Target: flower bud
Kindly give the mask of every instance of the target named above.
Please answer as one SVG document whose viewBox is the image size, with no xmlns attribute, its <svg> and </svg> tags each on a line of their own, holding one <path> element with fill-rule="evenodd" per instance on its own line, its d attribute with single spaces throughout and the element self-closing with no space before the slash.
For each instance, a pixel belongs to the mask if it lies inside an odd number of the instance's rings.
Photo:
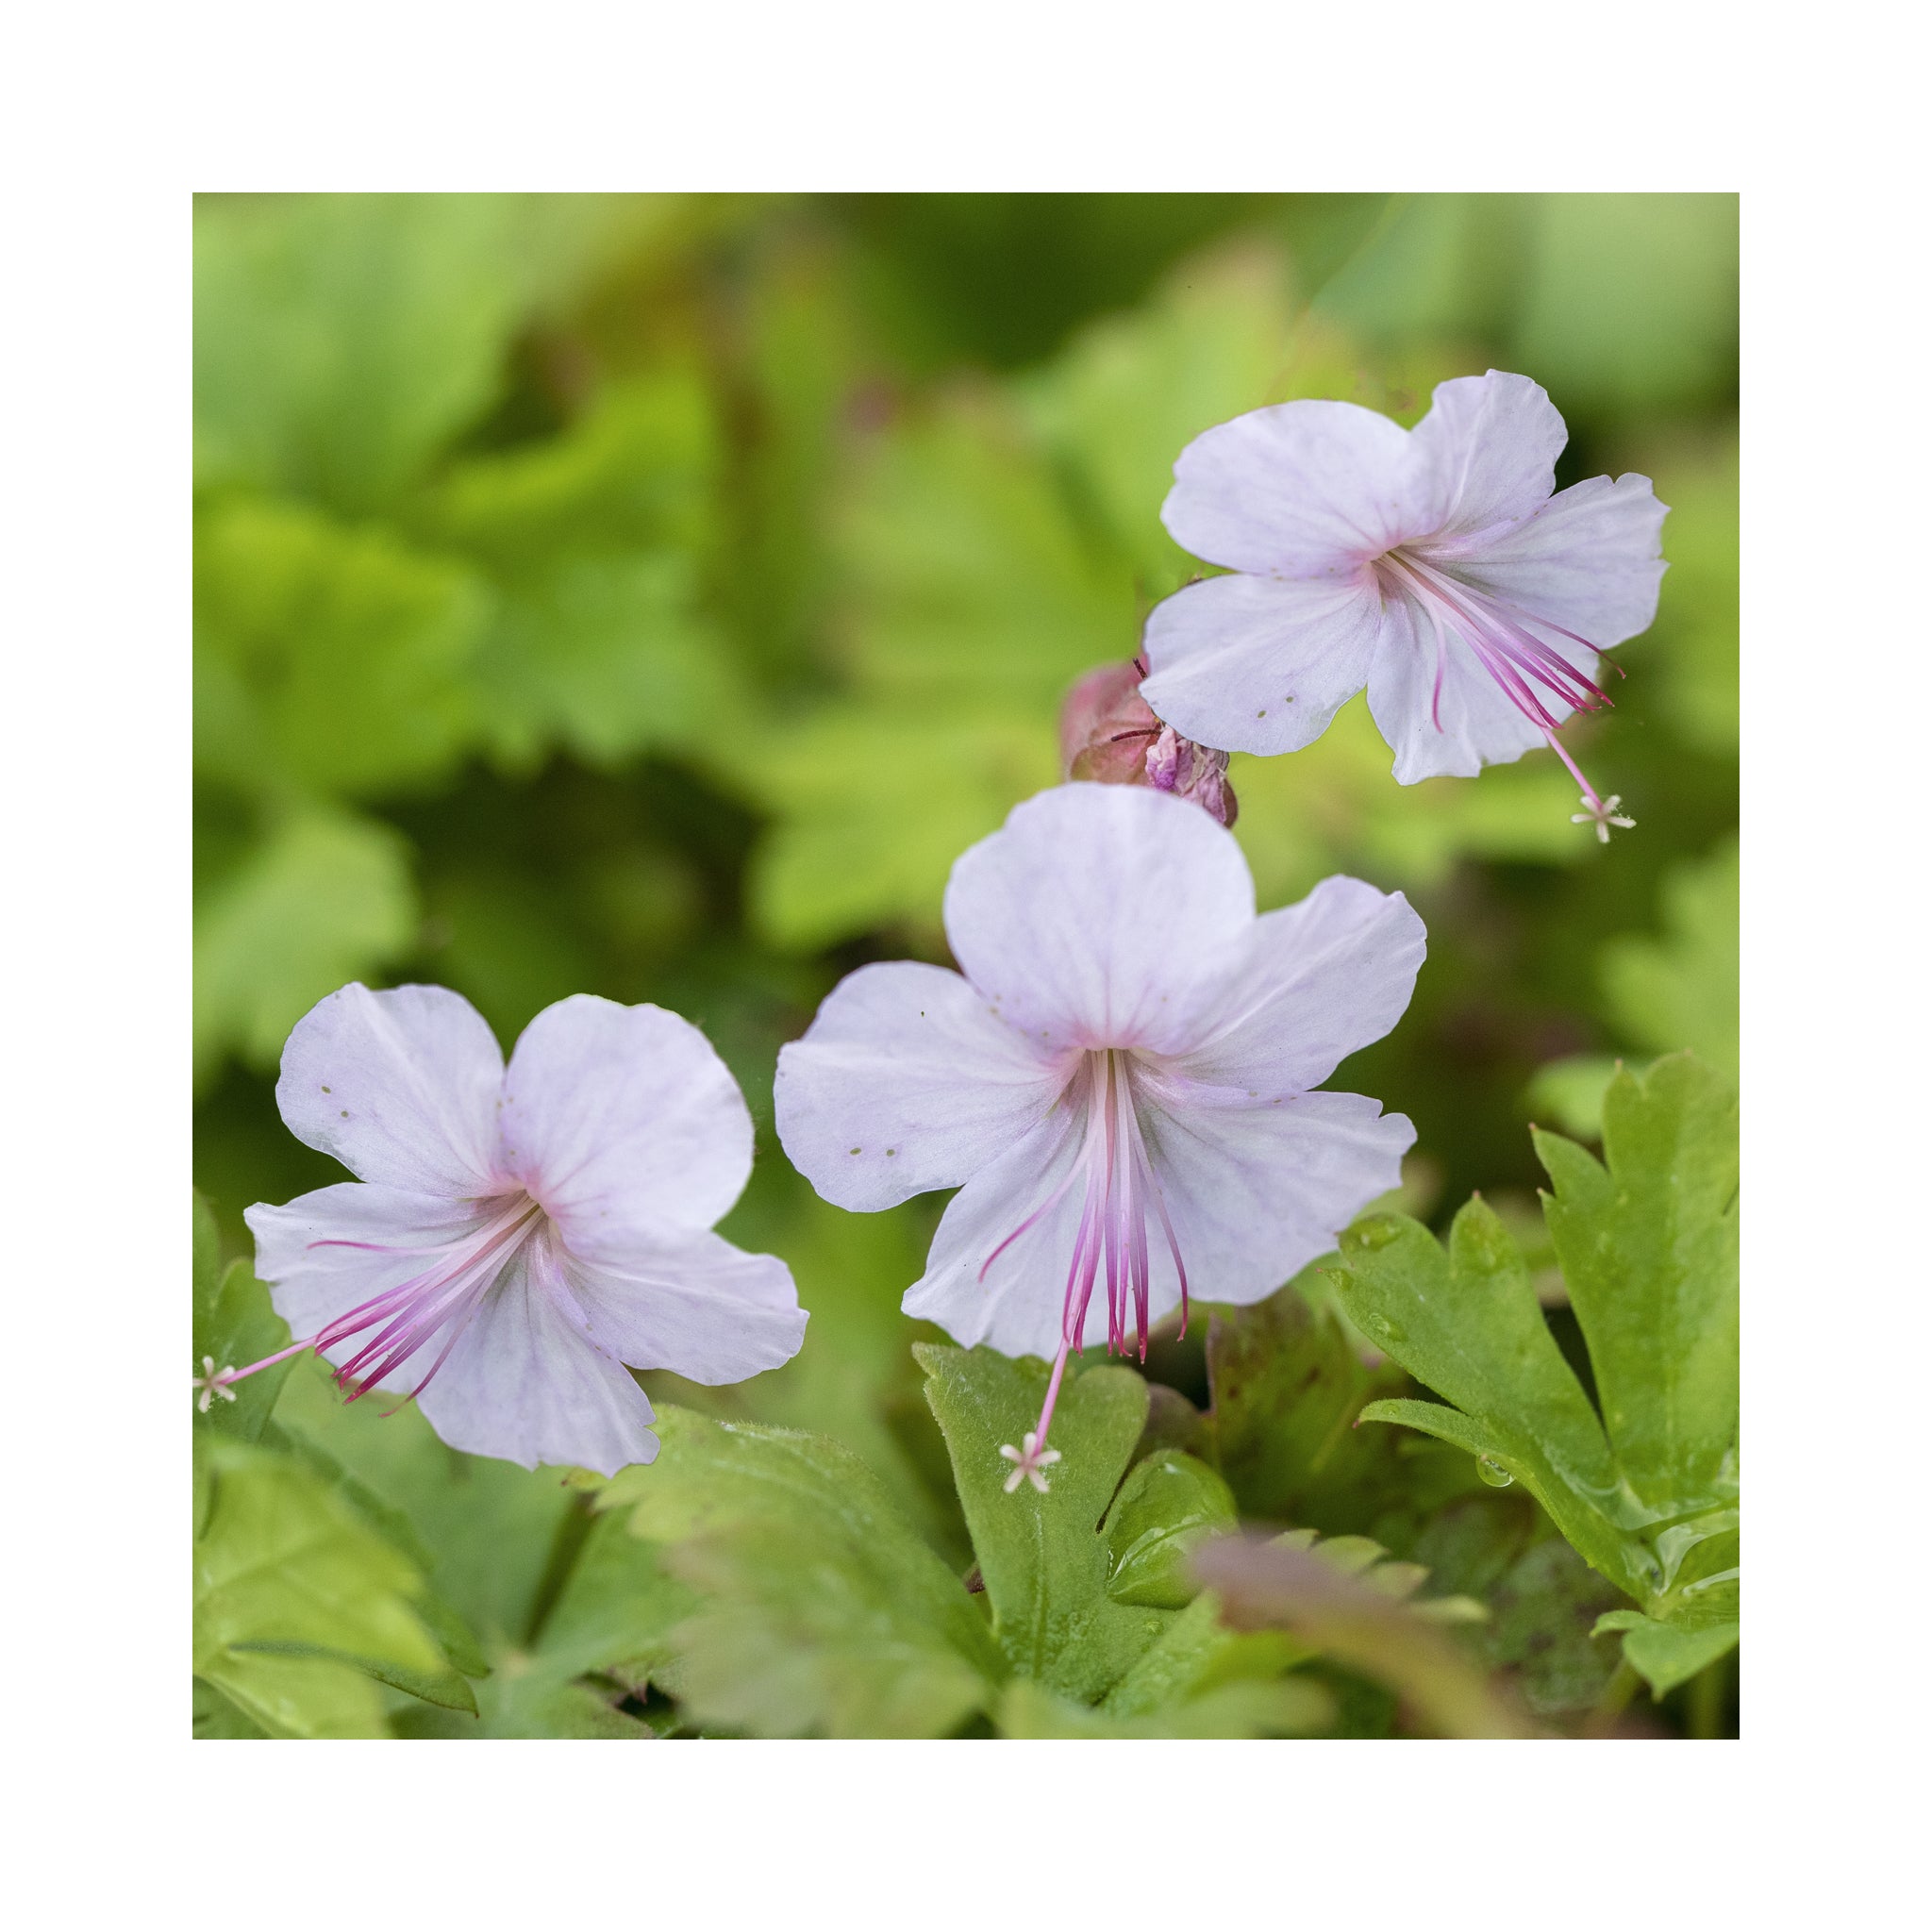
<svg viewBox="0 0 1932 1932">
<path fill-rule="evenodd" d="M 1192 800 L 1226 827 L 1235 822 L 1238 803 L 1225 776 L 1229 755 L 1185 739 L 1160 720 L 1139 694 L 1145 666 L 1138 659 L 1096 668 L 1075 681 L 1063 703 L 1060 724 L 1063 769 L 1068 779 L 1145 785 Z"/>
</svg>

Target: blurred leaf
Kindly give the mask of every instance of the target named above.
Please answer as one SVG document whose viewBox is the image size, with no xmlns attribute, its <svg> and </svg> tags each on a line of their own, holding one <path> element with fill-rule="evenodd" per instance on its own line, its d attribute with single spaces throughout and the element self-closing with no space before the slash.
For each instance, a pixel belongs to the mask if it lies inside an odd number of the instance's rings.
<svg viewBox="0 0 1932 1932">
<path fill-rule="evenodd" d="M 419 1568 L 337 1501 L 315 1477 L 287 1459 L 227 1437 L 212 1436 L 203 1446 L 213 1475 L 213 1498 L 206 1531 L 195 1546 L 194 1670 L 272 1737 L 382 1735 L 385 1728 L 375 1681 L 458 1707 L 475 1708 L 467 1685 L 451 1667 L 409 1601 L 424 1585 Z"/>
<path fill-rule="evenodd" d="M 1019 1739 L 1111 1738 L 1227 1739 L 1296 1736 L 1322 1729 L 1333 1718 L 1333 1701 L 1324 1688 L 1311 1682 L 1248 1681 L 1219 1686 L 1141 1716 L 1121 1717 L 1107 1709 L 1080 1707 L 1030 1679 L 1015 1678 L 1001 1695 L 997 1715 L 1002 1736 Z"/>
<path fill-rule="evenodd" d="M 375 1402 L 343 1403 L 325 1365 L 309 1357 L 298 1362 L 278 1404 L 276 1424 L 324 1453 L 411 1525 L 419 1551 L 428 1554 L 427 1574 L 435 1593 L 456 1608 L 492 1664 L 525 1641 L 561 1517 L 569 1510 L 569 1497 L 555 1470 L 527 1471 L 498 1459 L 465 1455 L 443 1444 L 413 1404 L 385 1414 Z"/>
<path fill-rule="evenodd" d="M 762 742 L 754 783 L 783 814 L 758 852 L 750 890 L 756 922 L 774 943 L 802 952 L 877 926 L 906 925 L 936 943 L 942 892 L 952 863 L 966 847 L 997 829 L 1014 802 L 1056 782 L 1058 774 L 1050 706 L 1031 722 L 992 715 L 935 715 L 932 708 L 878 707 L 866 710 L 830 709 Z"/>
<path fill-rule="evenodd" d="M 1457 1215 L 1446 1256 L 1423 1227 L 1395 1216 L 1369 1216 L 1346 1233 L 1338 1291 L 1353 1320 L 1446 1402 L 1378 1401 L 1363 1411 L 1365 1419 L 1400 1422 L 1464 1447 L 1481 1458 L 1491 1479 L 1522 1479 L 1580 1555 L 1655 1616 L 1691 1628 L 1737 1616 L 1737 1341 L 1736 1103 L 1723 1079 L 1685 1054 L 1657 1062 L 1641 1080 L 1621 1072 L 1605 1101 L 1606 1168 L 1561 1137 L 1538 1132 L 1535 1145 L 1557 1188 L 1544 1210 L 1604 1407 L 1601 1424 L 1544 1323 L 1526 1267 L 1500 1222 L 1478 1199 Z"/>
<path fill-rule="evenodd" d="M 1564 1132 L 1580 1141 L 1600 1141 L 1603 1097 L 1623 1062 L 1611 1056 L 1581 1055 L 1548 1063 L 1540 1069 L 1524 1093 L 1530 1111 L 1551 1117 Z"/>
<path fill-rule="evenodd" d="M 1118 1603 L 1163 1608 L 1182 1608 L 1199 1593 L 1190 1566 L 1191 1552 L 1207 1537 L 1234 1526 L 1238 1513 L 1229 1488 L 1207 1463 L 1176 1450 L 1163 1450 L 1146 1457 L 1132 1469 L 1108 1515 L 1106 1532 L 1109 1565 L 1107 1591 Z"/>
<path fill-rule="evenodd" d="M 998 1453 L 1036 1425 L 1048 1377 L 1047 1365 L 1032 1357 L 1012 1360 L 983 1347 L 969 1350 L 916 1343 L 914 1353 L 927 1374 L 926 1395 L 944 1437 L 993 1617 L 993 1632 L 1012 1669 L 1082 1703 L 1103 1697 L 1165 1628 L 1173 1613 L 1118 1603 L 1107 1591 L 1111 1559 L 1107 1537 L 1098 1532 L 1141 1435 L 1148 1406 L 1146 1385 L 1132 1371 L 1111 1366 L 1068 1371 L 1054 1416 L 1051 1440 L 1064 1458 L 1052 1468 L 1046 1495 L 1024 1484 L 1010 1494 L 1004 1489 L 1012 1465 Z M 1191 1508 L 1199 1493 L 1190 1484 L 1182 1507 Z"/>
<path fill-rule="evenodd" d="M 546 574 L 572 557 L 625 558 L 643 551 L 702 556 L 715 541 L 713 497 L 725 454 L 711 395 L 697 365 L 678 360 L 609 387 L 563 434 L 502 451 L 470 457 L 453 465 L 416 515 L 426 535 L 510 579 Z"/>
<path fill-rule="evenodd" d="M 631 1534 L 671 1545 L 665 1566 L 704 1597 L 700 1607 L 675 1632 L 677 1693 L 698 1722 L 771 1736 L 934 1736 L 945 1734 L 984 1705 L 1001 1670 L 977 1604 L 901 1516 L 877 1478 L 851 1452 L 823 1437 L 710 1420 L 669 1407 L 659 1409 L 660 1457 L 650 1469 L 625 1472 L 595 1491 L 599 1510 L 625 1510 Z"/>
<path fill-rule="evenodd" d="M 711 735 L 725 736 L 743 716 L 748 701 L 716 628 L 699 611 L 688 559 L 675 552 L 579 559 L 524 586 L 506 599 L 480 652 L 475 673 L 475 702 L 491 749 L 512 771 L 531 771 L 558 744 L 594 768 L 607 768 L 648 749 L 674 745 L 702 754 Z"/>
<path fill-rule="evenodd" d="M 1548 1537 L 1524 1551 L 1485 1595 L 1491 1616 L 1479 1640 L 1482 1655 L 1492 1667 L 1512 1668 L 1527 1708 L 1540 1715 L 1588 1710 L 1599 1702 L 1616 1667 L 1615 1648 L 1596 1641 L 1596 1618 L 1617 1600 L 1618 1592 L 1561 1538 Z"/>
<path fill-rule="evenodd" d="M 242 479 L 360 511 L 386 504 L 417 475 L 441 444 L 491 402 L 522 295 L 515 199 L 491 194 L 321 194 L 200 200 L 196 210 L 194 371 L 198 479 Z"/>
<path fill-rule="evenodd" d="M 1705 860 L 1677 865 L 1667 874 L 1662 891 L 1666 933 L 1662 941 L 1633 937 L 1613 941 L 1603 952 L 1600 974 L 1619 1031 L 1653 1052 L 1671 1053 L 1687 1048 L 1735 1079 L 1739 1070 L 1740 854 L 1734 839 Z"/>
<path fill-rule="evenodd" d="M 305 787 L 322 793 L 355 794 L 423 779 L 450 770 L 475 727 L 464 678 L 484 633 L 491 601 L 480 583 L 458 565 L 409 550 L 381 528 L 349 529 L 306 508 L 243 499 L 226 502 L 198 522 L 195 566 L 195 758 L 201 772 L 261 791 Z"/>
<path fill-rule="evenodd" d="M 1735 364 L 1738 306 L 1739 199 L 1735 194 L 1650 193 L 1549 193 L 1535 198 L 1533 250 L 1509 365 L 1534 374 L 1567 413 L 1661 408 L 1723 397 Z"/>
<path fill-rule="evenodd" d="M 287 1346 L 291 1339 L 287 1325 L 275 1314 L 266 1287 L 256 1279 L 248 1263 L 238 1259 L 224 1272 L 219 1265 L 219 1238 L 214 1218 L 199 1192 L 194 1195 L 192 1349 L 197 1374 L 208 1358 L 217 1369 L 244 1367 Z M 294 1363 L 292 1357 L 234 1385 L 233 1399 L 213 1398 L 205 1413 L 196 1408 L 198 1425 L 251 1442 L 259 1441 L 281 1388 Z"/>
<path fill-rule="evenodd" d="M 1707 757 L 1735 758 L 1738 749 L 1740 699 L 1739 455 L 1735 436 L 1721 432 L 1692 443 L 1664 444 L 1646 462 L 1655 472 L 1658 493 L 1670 506 L 1663 541 L 1669 566 L 1663 580 L 1657 625 L 1620 652 L 1645 679 L 1655 680 L 1664 699 L 1658 709 L 1674 734 Z"/>
<path fill-rule="evenodd" d="M 1234 1536 L 1208 1544 L 1195 1557 L 1196 1575 L 1220 1597 L 1224 1620 L 1238 1629 L 1285 1628 L 1315 1653 L 1381 1682 L 1407 1701 L 1430 1730 L 1446 1737 L 1505 1738 L 1533 1735 L 1532 1727 L 1497 1687 L 1489 1682 L 1441 1627 L 1441 1617 L 1426 1617 L 1403 1600 L 1403 1586 L 1414 1584 L 1398 1572 L 1394 1589 L 1375 1586 L 1372 1545 L 1361 1574 L 1351 1574 L 1334 1553 L 1297 1546 L 1295 1540 Z"/>
<path fill-rule="evenodd" d="M 1659 1699 L 1679 1684 L 1684 1683 L 1736 1646 L 1739 1641 L 1739 1624 L 1734 1621 L 1693 1628 L 1660 1623 L 1639 1612 L 1620 1608 L 1601 1616 L 1593 1633 L 1624 1632 L 1624 1656 L 1650 1686 L 1654 1696 Z"/>
<path fill-rule="evenodd" d="M 272 1071 L 293 1023 L 325 995 L 401 954 L 416 936 L 416 908 L 403 842 L 388 825 L 346 814 L 311 808 L 282 820 L 234 871 L 208 887 L 196 905 L 194 923 L 194 1043 L 197 1073 L 209 1072 L 231 1046 L 254 1066 Z"/>
</svg>

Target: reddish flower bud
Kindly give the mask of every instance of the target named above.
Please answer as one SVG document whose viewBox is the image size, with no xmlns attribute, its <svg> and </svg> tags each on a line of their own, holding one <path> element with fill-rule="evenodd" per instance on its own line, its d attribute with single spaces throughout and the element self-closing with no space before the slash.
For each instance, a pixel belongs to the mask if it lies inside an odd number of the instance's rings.
<svg viewBox="0 0 1932 1932">
<path fill-rule="evenodd" d="M 1075 681 L 1063 703 L 1060 724 L 1063 769 L 1068 779 L 1151 786 L 1194 801 L 1224 826 L 1232 826 L 1239 808 L 1225 776 L 1229 755 L 1183 738 L 1163 723 L 1139 694 L 1145 666 L 1138 659 L 1096 668 Z"/>
</svg>

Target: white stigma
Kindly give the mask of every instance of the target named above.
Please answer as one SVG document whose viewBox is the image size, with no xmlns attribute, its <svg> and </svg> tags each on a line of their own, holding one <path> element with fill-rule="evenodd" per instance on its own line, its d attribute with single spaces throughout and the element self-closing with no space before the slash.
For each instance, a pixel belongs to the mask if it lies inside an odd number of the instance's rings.
<svg viewBox="0 0 1932 1932">
<path fill-rule="evenodd" d="M 1635 820 L 1619 814 L 1621 796 L 1613 793 L 1606 799 L 1594 800 L 1587 794 L 1578 801 L 1586 807 L 1585 811 L 1571 815 L 1572 824 L 1593 824 L 1600 842 L 1608 843 L 1610 825 L 1625 829 L 1635 829 Z"/>
<path fill-rule="evenodd" d="M 234 1372 L 226 1366 L 217 1371 L 212 1356 L 204 1356 L 203 1372 L 192 1378 L 192 1386 L 200 1391 L 197 1407 L 200 1413 L 208 1413 L 215 1395 L 230 1402 L 238 1400 L 228 1382 Z"/>
<path fill-rule="evenodd" d="M 1022 1449 L 1004 1444 L 1000 1449 L 1000 1456 L 1015 1464 L 1004 1486 L 1005 1492 L 1010 1494 L 1017 1491 L 1023 1480 L 1029 1480 L 1040 1493 L 1048 1493 L 1048 1484 L 1041 1471 L 1062 1459 L 1060 1451 L 1041 1447 L 1038 1431 L 1028 1431 L 1024 1437 Z"/>
</svg>

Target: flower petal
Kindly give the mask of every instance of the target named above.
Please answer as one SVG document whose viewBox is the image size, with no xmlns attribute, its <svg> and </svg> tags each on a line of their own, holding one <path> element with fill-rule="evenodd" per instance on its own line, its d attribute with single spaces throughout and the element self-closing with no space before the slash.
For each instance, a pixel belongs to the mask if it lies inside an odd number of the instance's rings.
<svg viewBox="0 0 1932 1932">
<path fill-rule="evenodd" d="M 1365 685 L 1374 646 L 1384 628 L 1383 602 L 1371 582 L 1358 577 L 1310 580 L 1235 575 L 1204 579 L 1157 605 L 1147 621 L 1142 640 L 1151 669 L 1141 693 L 1161 719 L 1190 738 L 1219 749 L 1271 755 L 1301 749 L 1325 731 L 1336 710 Z"/>
<path fill-rule="evenodd" d="M 1302 400 L 1251 411 L 1205 432 L 1187 445 L 1174 463 L 1175 483 L 1162 506 L 1161 520 L 1177 543 L 1193 555 L 1228 568 L 1257 573 L 1312 577 L 1352 575 L 1360 564 L 1418 532 L 1408 434 L 1385 415 L 1346 402 Z"/>
<path fill-rule="evenodd" d="M 1456 575 L 1530 615 L 1558 625 L 1602 649 L 1641 633 L 1654 621 L 1664 565 L 1660 556 L 1660 530 L 1668 508 L 1657 501 L 1650 479 L 1631 473 L 1614 479 L 1598 477 L 1571 486 L 1515 526 L 1457 556 L 1451 566 Z"/>
<path fill-rule="evenodd" d="M 379 1185 L 351 1182 L 317 1190 L 280 1207 L 257 1203 L 243 1216 L 256 1241 L 255 1273 L 270 1287 L 272 1303 L 297 1341 L 312 1337 L 332 1321 L 434 1266 L 443 1246 L 475 1237 L 491 1218 L 493 1203 L 455 1202 L 441 1195 L 409 1192 Z M 409 1391 L 421 1381 L 434 1358 L 434 1352 L 410 1359 L 377 1384 L 381 1387 Z M 366 1332 L 325 1353 L 337 1367 L 353 1357 L 369 1338 Z"/>
<path fill-rule="evenodd" d="M 1541 387 L 1525 376 L 1492 371 L 1482 376 L 1459 377 L 1437 385 L 1430 409 L 1410 434 L 1410 454 L 1417 470 L 1416 495 L 1428 531 L 1457 534 L 1483 531 L 1530 515 L 1552 495 L 1555 461 L 1568 441 L 1566 425 Z"/>
<path fill-rule="evenodd" d="M 666 1368 L 694 1382 L 711 1385 L 734 1383 L 781 1365 L 798 1353 L 808 1324 L 789 1267 L 774 1256 L 746 1254 L 712 1232 L 669 1241 L 654 1251 L 638 1251 L 623 1267 L 576 1263 L 565 1258 L 564 1268 L 594 1334 L 619 1359 L 637 1368 Z"/>
<path fill-rule="evenodd" d="M 1362 1095 L 1321 1091 L 1283 1096 L 1263 1107 L 1227 1099 L 1209 1105 L 1198 1093 L 1184 1112 L 1156 1102 L 1142 1109 L 1143 1132 L 1189 1274 L 1191 1295 L 1207 1302 L 1247 1303 L 1264 1297 L 1334 1245 L 1340 1233 L 1365 1206 L 1398 1184 L 1402 1155 L 1415 1142 L 1415 1130 L 1406 1116 L 1382 1114 L 1378 1103 Z"/>
<path fill-rule="evenodd" d="M 1337 876 L 1324 880 L 1298 905 L 1261 916 L 1251 932 L 1241 971 L 1226 991 L 1224 1017 L 1211 1035 L 1174 1063 L 1174 1073 L 1188 1082 L 1226 1088 L 1257 1100 L 1307 1090 L 1328 1078 L 1343 1057 L 1388 1034 L 1409 1004 L 1427 939 L 1422 923 L 1401 893 L 1385 893 L 1354 877 Z"/>
<path fill-rule="evenodd" d="M 1544 741 L 1541 729 L 1514 704 L 1460 637 L 1451 636 L 1442 651 L 1439 685 L 1437 645 L 1429 625 L 1415 608 L 1391 604 L 1391 624 L 1371 668 L 1368 691 L 1372 718 L 1395 755 L 1393 776 L 1405 785 L 1436 775 L 1474 776 L 1484 765 L 1511 762 Z M 1535 694 L 1558 724 L 1570 714 L 1570 707 L 1539 685 Z M 1565 645 L 1560 654 L 1593 674 L 1596 661 Z"/>
<path fill-rule="evenodd" d="M 502 1160 L 548 1211 L 572 1255 L 588 1261 L 623 1261 L 636 1241 L 653 1241 L 673 1230 L 707 1230 L 733 1205 L 750 1174 L 753 1146 L 752 1122 L 741 1091 L 705 1036 L 685 1019 L 652 1005 L 626 1006 L 580 993 L 538 1013 L 517 1042 L 504 1084 L 501 1118 Z"/>
<path fill-rule="evenodd" d="M 804 1038 L 780 1049 L 774 1088 L 776 1126 L 785 1153 L 823 1197 L 849 1210 L 882 1209 L 927 1190 L 958 1186 L 1027 1130 L 1052 1105 L 1063 1082 L 1050 1062 L 993 1011 L 964 977 L 937 966 L 899 962 L 867 965 L 841 981 L 823 1005 Z"/>
<path fill-rule="evenodd" d="M 965 1347 L 984 1342 L 1006 1355 L 1051 1357 L 1059 1347 L 1066 1284 L 1086 1198 L 1084 1179 L 1074 1172 L 1084 1144 L 1081 1124 L 1071 1109 L 1058 1109 L 966 1184 L 950 1202 L 934 1238 L 924 1273 L 902 1299 L 905 1314 L 937 1323 Z M 1150 1250 L 1150 1309 L 1156 1317 L 1179 1304 L 1179 1283 L 1158 1235 Z M 1083 1342 L 1104 1343 L 1108 1331 L 1106 1282 L 1102 1274 L 1087 1311 Z"/>
<path fill-rule="evenodd" d="M 581 1466 L 610 1476 L 627 1464 L 651 1462 L 658 1451 L 649 1399 L 592 1326 L 587 1311 L 566 1280 L 549 1232 L 519 1249 L 418 1401 L 440 1438 L 455 1448 L 535 1468 L 541 1463 Z"/>
<path fill-rule="evenodd" d="M 503 1075 L 502 1054 L 488 1024 L 466 999 L 443 988 L 413 985 L 375 991 L 355 982 L 325 997 L 297 1023 L 283 1050 L 276 1097 L 283 1120 L 300 1141 L 341 1161 L 363 1180 L 403 1190 L 459 1198 L 491 1191 L 494 1163 L 495 1108 Z"/>
<path fill-rule="evenodd" d="M 1198 807 L 1151 789 L 1076 783 L 1044 792 L 1014 808 L 1004 828 L 967 851 L 955 864 L 944 900 L 944 920 L 954 955 L 976 991 L 1043 1055 L 1072 1047 L 1143 1045 L 1158 1051 L 1197 1030 L 1196 1009 L 1226 973 L 1255 915 L 1252 878 L 1235 838 Z"/>
</svg>

